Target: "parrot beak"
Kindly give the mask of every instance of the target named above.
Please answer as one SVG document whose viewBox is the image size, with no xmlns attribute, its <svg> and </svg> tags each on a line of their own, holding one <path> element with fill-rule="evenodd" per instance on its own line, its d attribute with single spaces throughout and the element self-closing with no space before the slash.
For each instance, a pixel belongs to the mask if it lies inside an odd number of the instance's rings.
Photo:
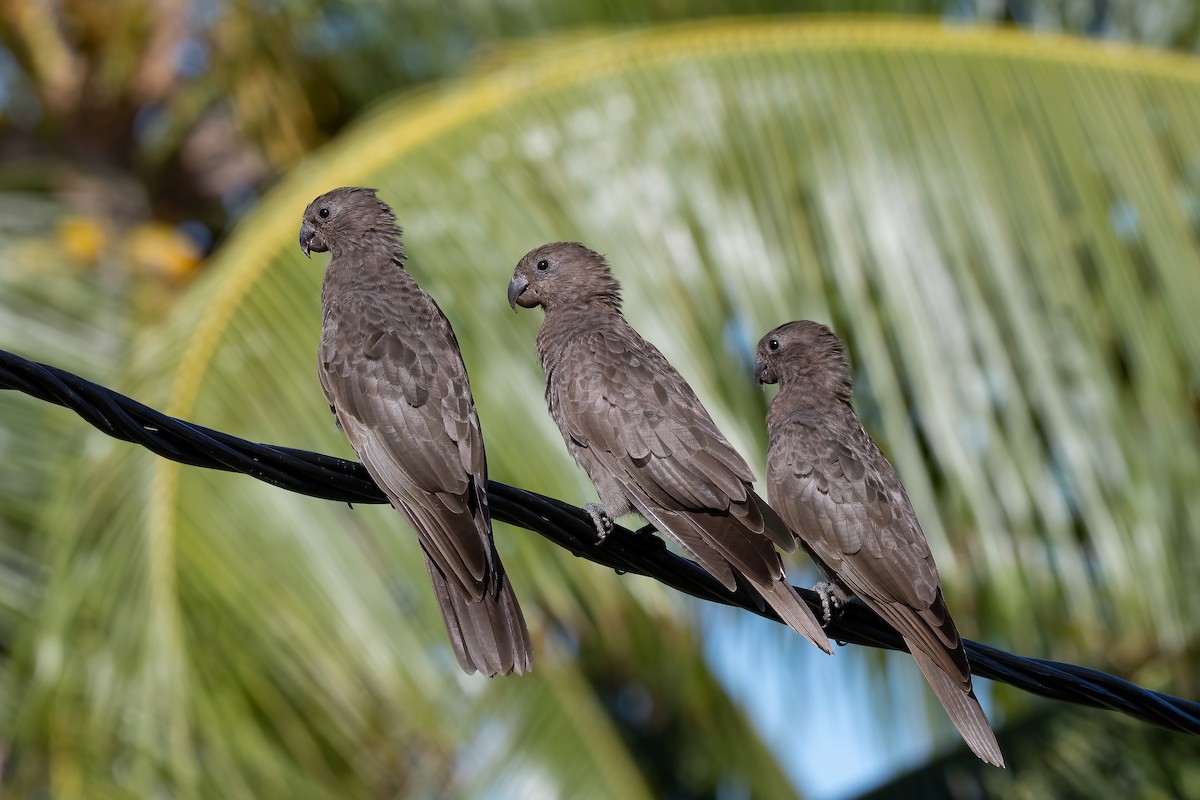
<svg viewBox="0 0 1200 800">
<path fill-rule="evenodd" d="M 755 359 L 754 377 L 757 384 L 760 388 L 766 384 L 771 383 L 778 381 L 773 369 L 760 357 Z"/>
<path fill-rule="evenodd" d="M 509 304 L 513 311 L 516 312 L 519 299 L 528 287 L 529 283 L 527 278 L 518 274 L 513 277 L 508 287 L 507 296 Z"/>
<path fill-rule="evenodd" d="M 299 244 L 302 251 L 307 258 L 311 259 L 311 241 L 315 231 L 307 225 L 302 225 L 299 236 Z"/>
<path fill-rule="evenodd" d="M 306 257 L 311 258 L 311 252 L 325 252 L 329 250 L 326 242 L 324 236 L 307 223 L 304 223 L 300 229 L 299 240 L 299 244 L 302 251 Z"/>
</svg>

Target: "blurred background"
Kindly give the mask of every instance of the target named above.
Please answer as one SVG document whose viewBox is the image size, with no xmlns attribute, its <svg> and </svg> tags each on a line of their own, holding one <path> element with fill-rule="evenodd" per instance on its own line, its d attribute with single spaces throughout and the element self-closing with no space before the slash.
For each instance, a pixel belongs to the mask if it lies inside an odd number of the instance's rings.
<svg viewBox="0 0 1200 800">
<path fill-rule="evenodd" d="M 1018 653 L 1086 664 L 1180 696 L 1200 697 L 1200 492 L 1200 8 L 1188 0 L 839 2 L 427 2 L 254 0 L 0 2 L 0 347 L 74 371 L 174 414 L 248 438 L 351 456 L 323 401 L 314 372 L 323 256 L 305 262 L 295 240 L 306 202 L 338 184 L 376 185 L 404 225 L 411 270 L 456 325 L 481 412 L 493 478 L 582 504 L 595 498 L 546 416 L 533 344 L 540 313 L 510 314 L 503 294 L 516 259 L 542 241 L 576 238 L 607 254 L 625 287 L 627 317 L 678 366 L 761 477 L 767 400 L 750 378 L 756 338 L 788 318 L 830 322 L 851 346 L 859 411 L 904 478 L 939 562 L 952 610 L 966 635 Z M 11 394 L 0 396 L 0 745 L 6 797 L 671 797 L 1200 797 L 1196 740 L 978 682 L 1011 768 L 985 770 L 966 752 L 908 657 L 843 647 L 829 659 L 777 625 L 599 569 L 521 530 L 497 525 L 496 538 L 535 635 L 535 673 L 519 680 L 467 678 L 454 665 L 413 538 L 389 508 L 347 508 L 285 493 L 244 478 L 181 468 L 96 433 L 69 412 Z M 794 582 L 816 580 L 811 564 L 794 562 Z"/>
</svg>

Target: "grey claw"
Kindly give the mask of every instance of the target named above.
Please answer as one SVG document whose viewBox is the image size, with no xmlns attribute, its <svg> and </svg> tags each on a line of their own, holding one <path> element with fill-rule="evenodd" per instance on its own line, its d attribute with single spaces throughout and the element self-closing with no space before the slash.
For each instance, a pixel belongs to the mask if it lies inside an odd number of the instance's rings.
<svg viewBox="0 0 1200 800">
<path fill-rule="evenodd" d="M 837 587 L 829 582 L 823 581 L 813 585 L 812 590 L 820 596 L 822 607 L 822 627 L 827 627 L 833 617 L 833 613 L 841 610 L 842 604 Z"/>
<path fill-rule="evenodd" d="M 613 530 L 614 524 L 612 520 L 604 509 L 602 505 L 597 503 L 589 503 L 584 506 L 584 510 L 587 512 L 596 528 L 598 536 L 596 544 L 602 543 Z"/>
</svg>

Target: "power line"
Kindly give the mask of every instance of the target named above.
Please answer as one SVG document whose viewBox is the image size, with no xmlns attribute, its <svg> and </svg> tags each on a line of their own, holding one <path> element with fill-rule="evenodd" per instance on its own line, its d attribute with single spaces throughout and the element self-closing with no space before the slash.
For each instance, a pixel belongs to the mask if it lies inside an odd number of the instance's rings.
<svg viewBox="0 0 1200 800">
<path fill-rule="evenodd" d="M 115 438 L 140 444 L 158 455 L 188 465 L 246 474 L 281 488 L 319 498 L 350 503 L 384 503 L 388 501 L 360 464 L 319 453 L 252 442 L 166 415 L 125 396 L 63 370 L 33 362 L 0 349 L 0 389 L 12 389 L 73 410 L 93 426 Z M 669 551 L 650 526 L 636 532 L 619 526 L 600 544 L 587 512 L 568 503 L 491 480 L 487 491 L 493 518 L 537 533 L 578 556 L 618 571 L 644 575 L 701 599 L 736 606 L 774 620 L 778 618 L 747 583 L 732 593 L 696 564 Z M 1152 691 L 1092 668 L 1015 655 L 969 640 L 964 640 L 973 673 L 1047 698 L 1114 711 L 1168 729 L 1200 735 L 1200 703 Z M 894 650 L 907 650 L 900 636 L 876 615 L 856 600 L 828 625 L 829 635 L 837 641 Z M 819 597 L 808 589 L 797 590 L 816 614 L 821 612 Z"/>
</svg>

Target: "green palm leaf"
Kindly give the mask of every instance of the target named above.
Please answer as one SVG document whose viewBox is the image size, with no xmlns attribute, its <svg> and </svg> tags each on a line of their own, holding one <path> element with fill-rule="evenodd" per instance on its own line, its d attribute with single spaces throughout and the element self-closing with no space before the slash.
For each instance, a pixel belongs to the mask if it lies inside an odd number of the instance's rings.
<svg viewBox="0 0 1200 800">
<path fill-rule="evenodd" d="M 627 316 L 681 368 L 751 464 L 762 461 L 764 400 L 750 381 L 748 359 L 757 335 L 787 318 L 826 319 L 848 338 L 859 377 L 859 408 L 904 477 L 938 557 L 961 628 L 1001 646 L 1134 672 L 1152 659 L 1156 681 L 1180 690 L 1194 673 L 1196 539 L 1200 469 L 1194 396 L 1200 375 L 1200 68 L 1192 60 L 1012 34 L 948 30 L 927 24 L 764 20 L 666 28 L 548 43 L 437 91 L 391 101 L 300 168 L 241 225 L 179 312 L 140 349 L 126 388 L 180 416 L 256 439 L 348 455 L 321 399 L 314 372 L 320 266 L 303 261 L 294 242 L 300 213 L 310 198 L 338 184 L 377 185 L 406 228 L 411 269 L 454 322 L 475 387 L 494 478 L 581 502 L 593 496 L 546 417 L 532 344 L 537 314 L 509 315 L 503 290 L 517 257 L 547 239 L 579 239 L 608 254 L 627 290 Z M 357 796 L 537 786 L 634 797 L 657 787 L 616 716 L 598 707 L 594 688 L 631 670 L 656 687 L 700 657 L 677 598 L 642 580 L 620 579 L 502 527 L 497 542 L 537 632 L 538 672 L 522 681 L 467 681 L 454 671 L 413 540 L 388 508 L 347 509 L 282 493 L 239 477 L 188 470 L 120 445 L 82 460 L 61 494 L 47 599 L 22 656 L 27 685 L 15 734 L 29 750 L 18 779 L 69 794 L 95 784 L 137 795 L 156 785 L 186 796 Z M 744 718 L 711 680 L 669 702 L 681 717 L 727 715 L 729 725 L 682 730 L 680 748 L 739 754 L 755 794 L 786 790 Z M 799 739 L 771 737 L 781 764 L 795 761 Z M 762 657 L 795 654 L 780 628 Z M 845 653 L 818 669 L 841 670 Z"/>
</svg>

